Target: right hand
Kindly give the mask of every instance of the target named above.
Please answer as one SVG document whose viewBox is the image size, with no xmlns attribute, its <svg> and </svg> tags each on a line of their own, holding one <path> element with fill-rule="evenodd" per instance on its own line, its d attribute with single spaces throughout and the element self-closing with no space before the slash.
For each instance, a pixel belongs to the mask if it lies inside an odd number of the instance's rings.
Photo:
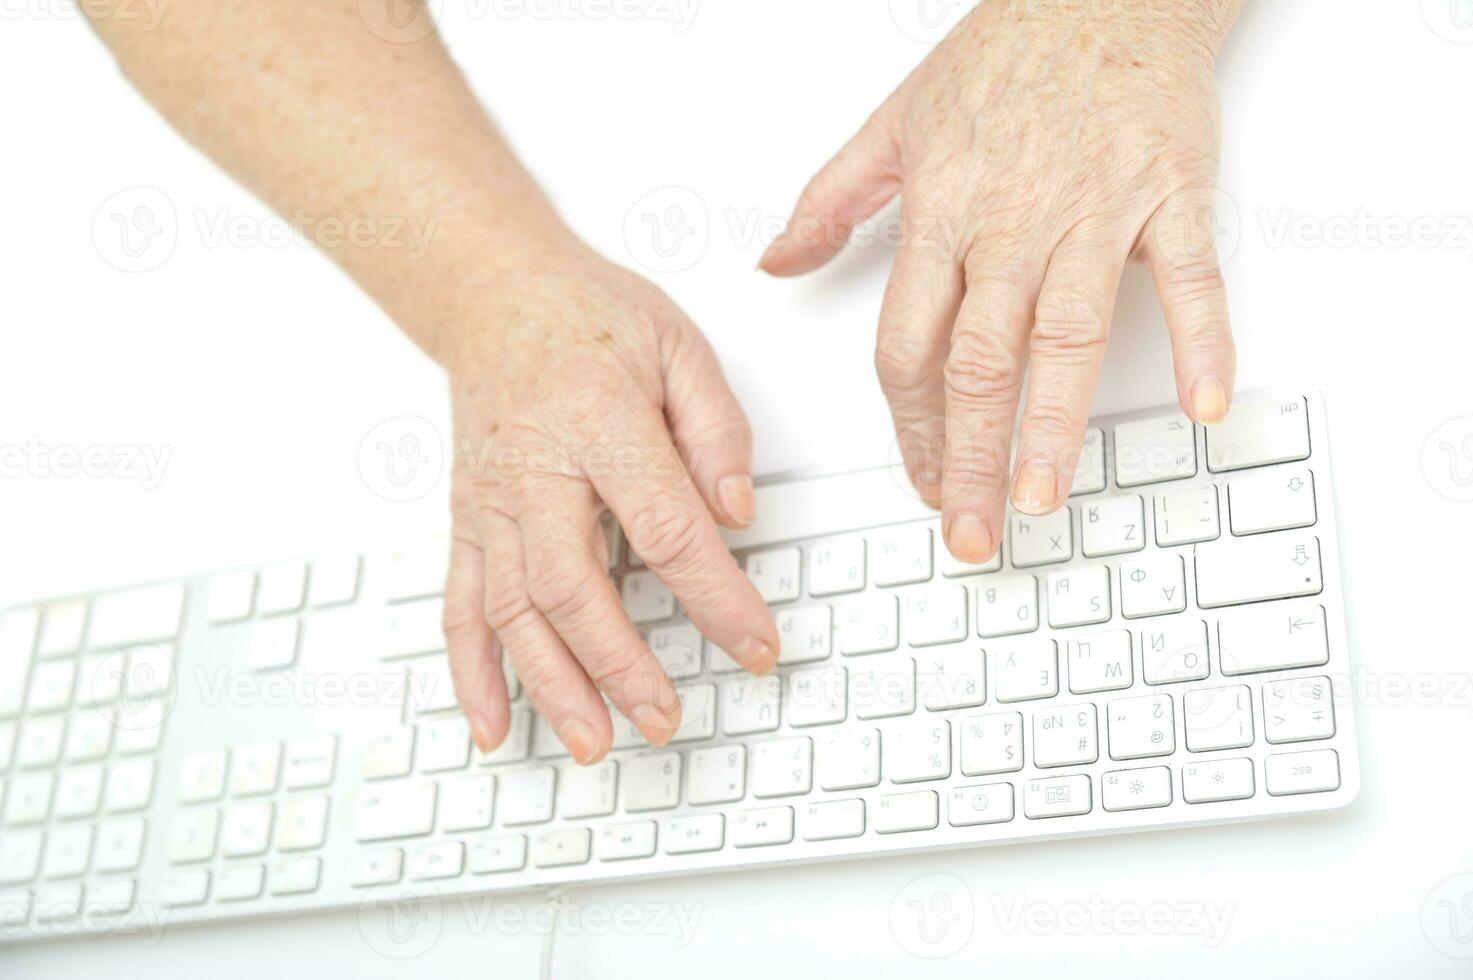
<svg viewBox="0 0 1473 980">
<path fill-rule="evenodd" d="M 510 711 L 500 657 L 508 655 L 536 710 L 581 765 L 601 759 L 613 742 L 606 697 L 653 745 L 667 744 L 682 720 L 679 699 L 664 670 L 630 620 L 606 568 L 607 543 L 599 519 L 606 505 L 625 532 L 632 548 L 671 590 L 699 632 L 758 674 L 774 668 L 780 641 L 765 604 L 720 539 L 717 523 L 738 528 L 754 519 L 749 427 L 709 345 L 686 315 L 650 282 L 573 245 L 522 260 L 523 267 L 474 298 L 471 317 L 457 326 L 447 354 L 456 430 L 452 550 L 445 599 L 445 631 L 457 695 L 478 747 L 486 752 L 505 739 Z"/>
</svg>

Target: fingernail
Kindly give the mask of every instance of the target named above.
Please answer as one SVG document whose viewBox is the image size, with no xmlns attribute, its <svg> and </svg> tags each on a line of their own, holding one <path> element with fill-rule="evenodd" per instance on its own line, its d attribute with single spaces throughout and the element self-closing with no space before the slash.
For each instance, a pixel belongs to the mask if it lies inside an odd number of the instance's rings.
<svg viewBox="0 0 1473 980">
<path fill-rule="evenodd" d="M 479 713 L 471 713 L 468 718 L 473 742 L 482 753 L 488 753 L 494 748 L 490 735 L 490 726 Z"/>
<path fill-rule="evenodd" d="M 584 765 L 592 761 L 598 755 L 598 745 L 592 729 L 586 722 L 576 718 L 565 718 L 556 728 L 556 734 L 578 764 Z"/>
<path fill-rule="evenodd" d="M 755 517 L 755 508 L 753 484 L 751 477 L 746 474 L 731 474 L 719 479 L 717 486 L 717 495 L 721 507 L 732 520 L 744 526 L 750 525 Z"/>
<path fill-rule="evenodd" d="M 777 236 L 764 252 L 756 266 L 757 270 L 762 271 L 768 271 L 768 264 L 780 251 L 787 241 L 787 233 L 785 229 L 782 233 Z"/>
<path fill-rule="evenodd" d="M 778 653 L 766 642 L 757 638 L 750 638 L 741 644 L 737 651 L 737 660 L 746 665 L 749 671 L 760 676 L 771 673 L 777 665 Z"/>
<path fill-rule="evenodd" d="M 986 560 L 994 550 L 994 540 L 988 524 L 978 515 L 970 513 L 962 513 L 953 518 L 946 536 L 947 546 L 953 556 L 964 563 L 979 564 Z"/>
<path fill-rule="evenodd" d="M 1021 512 L 1032 515 L 1042 515 L 1053 511 L 1057 500 L 1057 473 L 1052 464 L 1045 460 L 1035 458 L 1019 466 L 1013 485 L 1012 500 L 1014 507 Z"/>
<path fill-rule="evenodd" d="M 1222 421 L 1227 413 L 1227 393 L 1221 378 L 1216 375 L 1204 375 L 1197 380 L 1192 389 L 1191 396 L 1192 413 L 1196 422 L 1203 424 L 1214 424 Z"/>
<path fill-rule="evenodd" d="M 667 715 L 651 704 L 640 704 L 631 708 L 631 719 L 650 744 L 659 747 L 666 746 L 678 728 L 678 718 Z"/>
</svg>

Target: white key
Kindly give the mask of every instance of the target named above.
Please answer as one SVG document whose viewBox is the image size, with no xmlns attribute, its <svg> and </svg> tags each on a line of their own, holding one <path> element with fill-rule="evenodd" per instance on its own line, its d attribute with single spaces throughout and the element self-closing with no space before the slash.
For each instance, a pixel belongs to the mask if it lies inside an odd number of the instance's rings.
<svg viewBox="0 0 1473 980">
<path fill-rule="evenodd" d="M 41 874 L 48 879 L 74 877 L 86 872 L 92 848 L 93 828 L 89 825 L 78 825 L 64 825 L 54 828 L 50 833 L 46 842 L 44 859 Z"/>
<path fill-rule="evenodd" d="M 354 805 L 355 841 L 367 842 L 425 835 L 433 830 L 435 817 L 437 786 L 431 782 L 405 782 L 373 785 L 360 791 Z"/>
<path fill-rule="evenodd" d="M 745 772 L 746 750 L 744 746 L 737 745 L 693 751 L 689 757 L 689 784 L 687 796 L 688 802 L 696 806 L 739 801 L 745 794 Z"/>
<path fill-rule="evenodd" d="M 39 831 L 14 831 L 7 829 L 7 833 L 0 839 L 0 884 L 13 884 L 31 880 L 38 873 L 43 849 L 43 834 Z"/>
<path fill-rule="evenodd" d="M 1080 508 L 1083 552 L 1086 557 L 1100 557 L 1139 551 L 1145 547 L 1146 539 L 1143 500 L 1137 494 L 1102 499 L 1082 504 Z"/>
<path fill-rule="evenodd" d="M 19 713 L 26 688 L 25 681 L 40 625 L 40 610 L 34 606 L 7 611 L 0 619 L 0 718 L 9 718 Z"/>
<path fill-rule="evenodd" d="M 1006 703 L 1055 696 L 1059 689 L 1057 647 L 1054 640 L 1040 638 L 990 646 L 987 651 L 993 672 L 993 687 L 998 701 Z"/>
<path fill-rule="evenodd" d="M 961 770 L 964 775 L 975 776 L 1020 771 L 1024 763 L 1024 742 L 1022 717 L 1017 711 L 993 714 L 968 716 L 960 721 L 960 740 Z"/>
<path fill-rule="evenodd" d="M 716 733 L 716 689 L 713 683 L 683 686 L 676 689 L 681 704 L 681 723 L 671 738 L 669 743 L 677 744 L 710 738 Z"/>
<path fill-rule="evenodd" d="M 1313 473 L 1306 467 L 1280 467 L 1272 470 L 1236 478 L 1228 486 L 1230 524 L 1233 535 L 1245 535 L 1305 527 L 1316 524 L 1317 514 Z"/>
<path fill-rule="evenodd" d="M 242 746 L 234 750 L 231 771 L 230 785 L 232 796 L 249 796 L 262 795 L 274 792 L 279 782 L 281 745 L 273 742 Z"/>
<path fill-rule="evenodd" d="M 429 598 L 392 606 L 386 611 L 378 640 L 378 652 L 380 659 L 395 659 L 444 651 L 446 646 L 443 629 L 443 601 L 439 598 Z"/>
<path fill-rule="evenodd" d="M 548 822 L 553 817 L 556 776 L 556 771 L 550 767 L 506 774 L 501 777 L 500 799 L 501 823 L 506 826 L 515 826 Z"/>
<path fill-rule="evenodd" d="M 492 823 L 495 789 L 495 776 L 479 773 L 446 779 L 441 785 L 441 821 L 443 830 L 453 833 L 487 829 Z"/>
<path fill-rule="evenodd" d="M 836 666 L 796 671 L 788 679 L 785 713 L 791 727 L 806 727 L 842 722 L 847 716 L 847 673 L 845 668 Z"/>
<path fill-rule="evenodd" d="M 1139 421 L 1119 424 L 1115 429 L 1115 455 L 1117 484 L 1123 488 L 1192 477 L 1197 473 L 1197 465 L 1194 426 L 1183 414 L 1175 413 Z"/>
<path fill-rule="evenodd" d="M 1190 763 L 1182 768 L 1182 797 L 1189 803 L 1215 802 L 1250 798 L 1254 795 L 1255 787 L 1253 764 L 1250 759 L 1240 758 Z"/>
<path fill-rule="evenodd" d="M 484 766 L 523 761 L 527 759 L 530 753 L 532 729 L 532 713 L 527 707 L 515 706 L 511 709 L 508 733 L 502 744 L 488 753 L 477 752 L 478 764 Z"/>
<path fill-rule="evenodd" d="M 606 824 L 600 828 L 595 845 L 595 853 L 600 861 L 622 861 L 653 856 L 656 849 L 656 824 L 652 819 L 618 824 Z"/>
<path fill-rule="evenodd" d="M 441 880 L 459 876 L 464 870 L 464 845 L 457 841 L 438 841 L 417 844 L 407 850 L 405 859 L 404 872 L 409 880 Z"/>
<path fill-rule="evenodd" d="M 622 599 L 626 611 L 635 625 L 667 619 L 675 613 L 675 597 L 651 570 L 629 572 L 625 577 L 622 586 Z"/>
<path fill-rule="evenodd" d="M 915 661 L 908 657 L 894 656 L 877 658 L 865 661 L 852 672 L 850 699 L 857 718 L 869 720 L 914 714 L 916 703 Z"/>
<path fill-rule="evenodd" d="M 1058 777 L 1027 780 L 1024 785 L 1024 814 L 1030 819 L 1041 819 L 1084 814 L 1092 810 L 1092 796 L 1090 780 L 1087 775 L 1071 775 Z"/>
<path fill-rule="evenodd" d="M 1307 459 L 1310 453 L 1307 404 L 1301 397 L 1278 400 L 1267 400 L 1235 405 L 1223 423 L 1207 428 L 1208 468 L 1215 473 L 1251 467 Z"/>
<path fill-rule="evenodd" d="M 294 618 L 280 618 L 252 623 L 249 644 L 247 650 L 247 662 L 252 671 L 262 671 L 282 669 L 291 666 L 296 660 L 299 639 L 300 621 Z"/>
<path fill-rule="evenodd" d="M 1006 783 L 993 784 L 958 787 L 950 791 L 948 798 L 948 821 L 953 826 L 973 826 L 1011 821 L 1014 816 L 1013 785 Z"/>
<path fill-rule="evenodd" d="M 770 846 L 790 843 L 794 838 L 794 813 L 792 808 L 784 806 L 742 811 L 734 817 L 732 829 L 732 844 L 738 848 Z"/>
<path fill-rule="evenodd" d="M 172 648 L 156 645 L 137 646 L 128 650 L 125 683 L 125 688 L 130 699 L 134 701 L 167 692 L 172 684 L 174 669 L 174 654 Z"/>
<path fill-rule="evenodd" d="M 560 769 L 558 794 L 561 816 L 566 819 L 578 819 L 612 814 L 615 807 L 618 778 L 618 763 L 613 760 L 606 760 L 591 766 L 566 765 Z"/>
<path fill-rule="evenodd" d="M 923 718 L 895 725 L 882 735 L 885 774 L 891 782 L 902 783 L 948 778 L 952 770 L 950 722 L 932 718 Z"/>
<path fill-rule="evenodd" d="M 1166 547 L 1216 540 L 1220 535 L 1220 526 L 1217 489 L 1215 485 L 1207 484 L 1157 493 L 1154 500 L 1154 516 L 1157 544 Z"/>
<path fill-rule="evenodd" d="M 1071 560 L 1074 553 L 1071 511 L 1067 506 L 1047 516 L 1037 517 L 1009 512 L 1010 553 L 1014 568 L 1024 568 Z"/>
<path fill-rule="evenodd" d="M 146 808 L 151 800 L 155 770 L 155 765 L 152 759 L 133 759 L 114 763 L 108 770 L 104 800 L 104 807 L 109 813 L 138 811 Z"/>
<path fill-rule="evenodd" d="M 780 639 L 779 663 L 783 665 L 803 663 L 827 659 L 831 652 L 832 614 L 829 605 L 821 605 L 780 611 L 774 616 Z"/>
<path fill-rule="evenodd" d="M 1265 761 L 1266 788 L 1270 795 L 1279 796 L 1332 791 L 1340 787 L 1338 755 L 1334 750 L 1321 750 L 1271 755 Z"/>
<path fill-rule="evenodd" d="M 21 768 L 49 767 L 55 764 L 61 756 L 65 727 L 65 717 L 30 719 L 22 724 L 17 747 L 17 762 Z"/>
<path fill-rule="evenodd" d="M 37 654 L 42 658 L 68 655 L 76 652 L 81 648 L 87 616 L 87 601 L 83 599 L 74 599 L 50 604 L 45 608 L 43 618 L 43 629 Z"/>
<path fill-rule="evenodd" d="M 294 858 L 292 859 L 279 859 L 272 864 L 269 877 L 271 894 L 279 896 L 307 894 L 316 891 L 319 883 L 321 862 L 319 858 Z"/>
<path fill-rule="evenodd" d="M 1190 751 L 1200 752 L 1247 747 L 1255 741 L 1251 695 L 1248 687 L 1241 685 L 1219 688 L 1199 688 L 1186 691 L 1183 696 L 1187 747 Z"/>
<path fill-rule="evenodd" d="M 414 727 L 405 726 L 370 738 L 363 748 L 361 767 L 363 777 L 368 780 L 400 777 L 408 774 L 412 768 L 415 734 Z"/>
<path fill-rule="evenodd" d="M 1142 659 L 1143 678 L 1146 684 L 1155 685 L 1205 679 L 1209 674 L 1206 626 L 1200 620 L 1184 619 L 1168 620 L 1151 629 L 1143 630 L 1139 635 Z"/>
<path fill-rule="evenodd" d="M 1062 628 L 1106 622 L 1111 616 L 1109 569 L 1103 565 L 1079 567 L 1050 573 L 1047 579 L 1048 619 L 1051 627 Z"/>
<path fill-rule="evenodd" d="M 439 595 L 445 585 L 449 552 L 447 541 L 443 536 L 432 536 L 390 553 L 384 570 L 387 582 L 387 601 L 393 602 Z"/>
<path fill-rule="evenodd" d="M 937 556 L 942 576 L 946 578 L 955 578 L 995 572 L 1002 567 L 1002 548 L 998 548 L 988 560 L 980 565 L 961 561 L 951 554 L 941 531 L 940 522 L 936 521 L 931 527 L 935 535 Z"/>
<path fill-rule="evenodd" d="M 269 844 L 274 814 L 273 805 L 267 801 L 236 806 L 226 811 L 223 820 L 221 839 L 222 851 L 226 857 L 244 857 L 265 854 Z"/>
<path fill-rule="evenodd" d="M 168 707 L 163 699 L 155 698 L 140 705 L 130 699 L 126 704 L 120 703 L 114 717 L 117 728 L 116 747 L 119 755 L 133 755 L 153 752 L 158 748 Z"/>
<path fill-rule="evenodd" d="M 5 825 L 7 829 L 42 822 L 50 815 L 55 776 L 50 771 L 12 777 L 5 800 Z"/>
<path fill-rule="evenodd" d="M 775 731 L 779 724 L 782 678 L 775 674 L 759 677 L 747 675 L 720 684 L 722 730 L 726 735 L 735 736 Z"/>
<path fill-rule="evenodd" d="M 77 667 L 74 661 L 64 660 L 38 664 L 33 672 L 27 702 L 28 709 L 32 714 L 62 710 L 71 703 Z"/>
<path fill-rule="evenodd" d="M 898 597 L 888 594 L 874 594 L 849 600 L 840 605 L 836 618 L 836 643 L 841 654 L 852 655 L 887 651 L 897 649 L 899 641 Z"/>
<path fill-rule="evenodd" d="M 976 586 L 976 606 L 977 632 L 980 637 L 989 638 L 1032 632 L 1038 628 L 1038 593 L 1037 580 L 1031 576 L 1018 576 L 1007 578 L 1000 578 Z"/>
<path fill-rule="evenodd" d="M 849 728 L 837 731 L 824 737 L 820 742 L 817 764 L 819 785 L 827 791 L 874 787 L 880 782 L 880 733 L 874 728 Z"/>
<path fill-rule="evenodd" d="M 866 584 L 865 563 L 865 542 L 862 537 L 853 536 L 835 539 L 815 545 L 810 549 L 808 565 L 809 591 L 815 597 L 830 596 L 862 590 Z"/>
<path fill-rule="evenodd" d="M 95 601 L 89 635 L 89 644 L 94 649 L 104 649 L 172 639 L 178 634 L 186 592 L 181 584 L 146 587 L 103 596 Z"/>
<path fill-rule="evenodd" d="M 396 848 L 383 850 L 361 851 L 353 855 L 351 860 L 350 883 L 353 887 L 368 887 L 373 885 L 388 884 L 398 882 L 402 874 L 403 858 L 403 851 Z"/>
<path fill-rule="evenodd" d="M 1166 553 L 1159 553 L 1147 557 L 1124 563 L 1120 567 L 1121 612 L 1125 618 L 1141 618 L 1185 611 L 1187 602 L 1184 570 L 1181 555 Z"/>
<path fill-rule="evenodd" d="M 851 799 L 809 804 L 803 809 L 802 832 L 805 841 L 819 841 L 852 838 L 863 834 L 865 827 L 865 809 L 863 800 Z"/>
<path fill-rule="evenodd" d="M 531 860 L 534 867 L 550 868 L 581 865 L 589 861 L 591 854 L 591 832 L 587 827 L 543 832 L 536 837 L 533 843 Z"/>
<path fill-rule="evenodd" d="M 1111 630 L 1074 636 L 1068 642 L 1069 690 L 1076 695 L 1123 689 L 1131 686 L 1134 678 L 1131 635 L 1127 630 Z"/>
<path fill-rule="evenodd" d="M 1076 496 L 1098 492 L 1105 490 L 1106 482 L 1105 469 L 1104 438 L 1102 430 L 1090 427 L 1086 432 L 1076 466 L 1070 496 Z"/>
<path fill-rule="evenodd" d="M 939 824 L 939 796 L 934 790 L 882 796 L 875 810 L 875 831 L 881 834 L 912 832 L 935 829 Z"/>
<path fill-rule="evenodd" d="M 222 902 L 244 901 L 259 898 L 263 892 L 265 868 L 261 865 L 245 865 L 225 868 L 218 873 L 215 889 L 215 900 Z"/>
<path fill-rule="evenodd" d="M 76 918 L 82 909 L 83 889 L 82 884 L 65 884 L 63 885 L 49 885 L 36 890 L 34 916 L 38 923 L 60 920 L 68 920 Z"/>
<path fill-rule="evenodd" d="M 670 680 L 681 680 L 699 675 L 702 668 L 702 655 L 703 639 L 696 628 L 689 623 L 652 629 L 648 635 L 648 646 L 664 668 Z"/>
<path fill-rule="evenodd" d="M 518 835 L 493 838 L 476 837 L 470 844 L 469 867 L 473 874 L 502 873 L 520 870 L 526 865 L 527 847 L 526 837 Z"/>
<path fill-rule="evenodd" d="M 318 558 L 312 565 L 310 577 L 310 604 L 316 608 L 351 603 L 357 596 L 361 562 L 359 556 L 354 554 L 339 554 Z"/>
<path fill-rule="evenodd" d="M 95 815 L 100 805 L 104 773 L 98 765 L 67 769 L 61 773 L 56 786 L 55 811 L 58 817 L 64 819 Z"/>
<path fill-rule="evenodd" d="M 720 813 L 700 816 L 670 818 L 664 822 L 662 837 L 665 853 L 675 855 L 719 850 L 724 844 L 724 818 Z"/>
<path fill-rule="evenodd" d="M 1218 621 L 1218 642 L 1222 672 L 1230 676 L 1266 671 L 1325 665 L 1330 659 L 1323 607 L 1314 602 L 1281 602 L 1228 611 L 1221 614 Z"/>
<path fill-rule="evenodd" d="M 922 524 L 911 524 L 873 532 L 869 536 L 870 575 L 876 585 L 883 587 L 917 583 L 929 580 L 932 576 L 932 537 L 930 527 Z"/>
<path fill-rule="evenodd" d="M 916 682 L 921 702 L 928 710 L 937 711 L 981 705 L 985 701 L 986 689 L 985 657 L 980 649 L 974 645 L 961 644 L 923 652 L 916 657 Z"/>
<path fill-rule="evenodd" d="M 262 569 L 257 600 L 257 608 L 260 615 L 267 616 L 301 610 L 304 601 L 307 567 L 304 561 L 289 561 L 275 564 Z"/>
<path fill-rule="evenodd" d="M 203 904 L 208 896 L 210 880 L 210 873 L 207 869 L 172 873 L 164 879 L 162 890 L 162 902 L 167 907 L 184 907 Z"/>
<path fill-rule="evenodd" d="M 1034 716 L 1034 762 L 1038 769 L 1091 763 L 1098 760 L 1098 731 L 1095 705 L 1088 703 L 1038 709 Z"/>
<path fill-rule="evenodd" d="M 219 827 L 219 812 L 209 808 L 182 810 L 174 815 L 170 836 L 168 859 L 171 864 L 193 863 L 213 859 L 216 850 Z"/>
<path fill-rule="evenodd" d="M 16 724 L 12 722 L 0 723 L 0 771 L 7 769 L 11 763 L 16 736 Z M 83 716 L 79 714 L 78 721 Z M 76 727 L 74 722 L 72 728 Z"/>
<path fill-rule="evenodd" d="M 1263 708 L 1266 739 L 1273 744 L 1279 744 L 1328 738 L 1335 734 L 1335 725 L 1333 701 L 1333 688 L 1327 676 L 1297 678 L 1265 684 L 1263 688 Z"/>
<path fill-rule="evenodd" d="M 90 761 L 104 757 L 110 749 L 114 727 L 114 721 L 111 709 L 80 710 L 73 716 L 68 732 L 65 757 L 68 762 Z"/>
<path fill-rule="evenodd" d="M 904 620 L 907 641 L 913 648 L 958 642 L 966 639 L 968 634 L 967 603 L 967 590 L 960 585 L 946 588 L 913 591 L 906 596 Z"/>
<path fill-rule="evenodd" d="M 319 788 L 329 785 L 333 778 L 336 755 L 336 737 L 332 735 L 302 736 L 290 741 L 286 744 L 283 781 L 287 789 Z"/>
<path fill-rule="evenodd" d="M 256 573 L 252 570 L 247 569 L 218 574 L 211 580 L 207 602 L 206 619 L 209 624 L 221 624 L 240 621 L 249 618 L 253 612 L 256 587 Z"/>
<path fill-rule="evenodd" d="M 96 870 L 103 873 L 136 870 L 141 860 L 147 825 L 143 818 L 131 818 L 109 822 L 99 828 L 95 845 L 93 863 Z"/>
<path fill-rule="evenodd" d="M 1175 752 L 1175 731 L 1173 703 L 1170 696 L 1165 694 L 1113 700 L 1107 706 L 1109 749 L 1110 758 L 1118 761 L 1169 755 Z"/>
<path fill-rule="evenodd" d="M 1267 600 L 1314 595 L 1322 591 L 1319 539 L 1310 533 L 1296 531 L 1225 540 L 1199 546 L 1195 554 L 1197 599 L 1199 607 L 1208 608 Z"/>
<path fill-rule="evenodd" d="M 677 752 L 663 752 L 627 759 L 623 765 L 624 807 L 627 812 L 635 813 L 674 808 L 679 803 L 682 762 L 682 758 Z"/>
<path fill-rule="evenodd" d="M 783 740 L 767 741 L 755 745 L 752 780 L 753 795 L 759 798 L 772 798 L 809 793 L 812 787 L 813 749 L 810 738 L 792 738 Z"/>
<path fill-rule="evenodd" d="M 314 849 L 323 846 L 326 836 L 329 801 L 327 796 L 297 796 L 283 802 L 277 838 L 277 848 L 282 851 L 294 851 Z"/>
<path fill-rule="evenodd" d="M 181 759 L 177 788 L 177 798 L 182 804 L 218 800 L 224 792 L 228 763 L 226 750 L 199 750 L 185 754 Z"/>
<path fill-rule="evenodd" d="M 800 581 L 801 553 L 798 548 L 785 548 L 749 554 L 745 562 L 745 571 L 764 601 L 769 604 L 797 599 L 801 593 Z"/>
<path fill-rule="evenodd" d="M 86 706 L 113 702 L 121 695 L 126 667 L 126 658 L 120 651 L 102 654 L 88 654 L 81 659 L 77 685 L 76 698 L 77 703 Z"/>
<path fill-rule="evenodd" d="M 1102 777 L 1102 804 L 1105 811 L 1115 812 L 1168 806 L 1173 800 L 1171 771 L 1167 766 L 1110 771 Z"/>
<path fill-rule="evenodd" d="M 420 772 L 435 773 L 463 769 L 469 764 L 471 744 L 468 721 L 463 717 L 454 717 L 422 722 L 417 737 Z"/>
<path fill-rule="evenodd" d="M 126 878 L 95 882 L 88 887 L 86 897 L 86 910 L 91 915 L 120 915 L 132 908 L 135 895 L 134 880 Z"/>
</svg>

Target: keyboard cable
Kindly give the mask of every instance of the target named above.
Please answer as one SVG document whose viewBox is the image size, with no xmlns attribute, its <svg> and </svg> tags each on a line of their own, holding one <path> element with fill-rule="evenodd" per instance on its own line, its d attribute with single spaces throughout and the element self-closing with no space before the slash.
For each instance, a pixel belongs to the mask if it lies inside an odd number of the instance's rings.
<svg viewBox="0 0 1473 980">
<path fill-rule="evenodd" d="M 560 888 L 553 888 L 547 893 L 548 927 L 543 937 L 539 974 L 540 980 L 552 980 L 552 965 L 556 935 L 560 930 L 562 918 L 567 902 L 564 891 Z"/>
</svg>

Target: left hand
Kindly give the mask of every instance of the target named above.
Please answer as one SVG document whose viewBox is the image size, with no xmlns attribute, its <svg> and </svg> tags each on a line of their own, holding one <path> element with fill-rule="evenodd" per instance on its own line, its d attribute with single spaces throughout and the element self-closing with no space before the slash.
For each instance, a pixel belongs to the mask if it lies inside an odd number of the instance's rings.
<svg viewBox="0 0 1473 980">
<path fill-rule="evenodd" d="M 1217 423 L 1226 413 L 1236 368 L 1224 286 L 1204 218 L 1211 215 L 1218 159 L 1218 116 L 1213 86 L 1216 52 L 1236 13 L 1237 0 L 1122 0 L 1105 13 L 1065 5 L 983 0 L 896 91 L 806 189 L 789 224 L 760 263 L 773 275 L 802 274 L 827 262 L 842 248 L 854 226 L 901 193 L 903 234 L 881 314 L 876 361 L 911 479 L 927 500 L 942 508 L 947 544 L 958 559 L 980 563 L 998 550 L 1009 492 L 1018 511 L 1038 515 L 1056 510 L 1068 498 L 1124 265 L 1133 258 L 1151 268 L 1171 332 L 1180 405 L 1197 423 Z M 1011 481 L 1009 454 L 1025 368 L 1032 365 Z"/>
</svg>

